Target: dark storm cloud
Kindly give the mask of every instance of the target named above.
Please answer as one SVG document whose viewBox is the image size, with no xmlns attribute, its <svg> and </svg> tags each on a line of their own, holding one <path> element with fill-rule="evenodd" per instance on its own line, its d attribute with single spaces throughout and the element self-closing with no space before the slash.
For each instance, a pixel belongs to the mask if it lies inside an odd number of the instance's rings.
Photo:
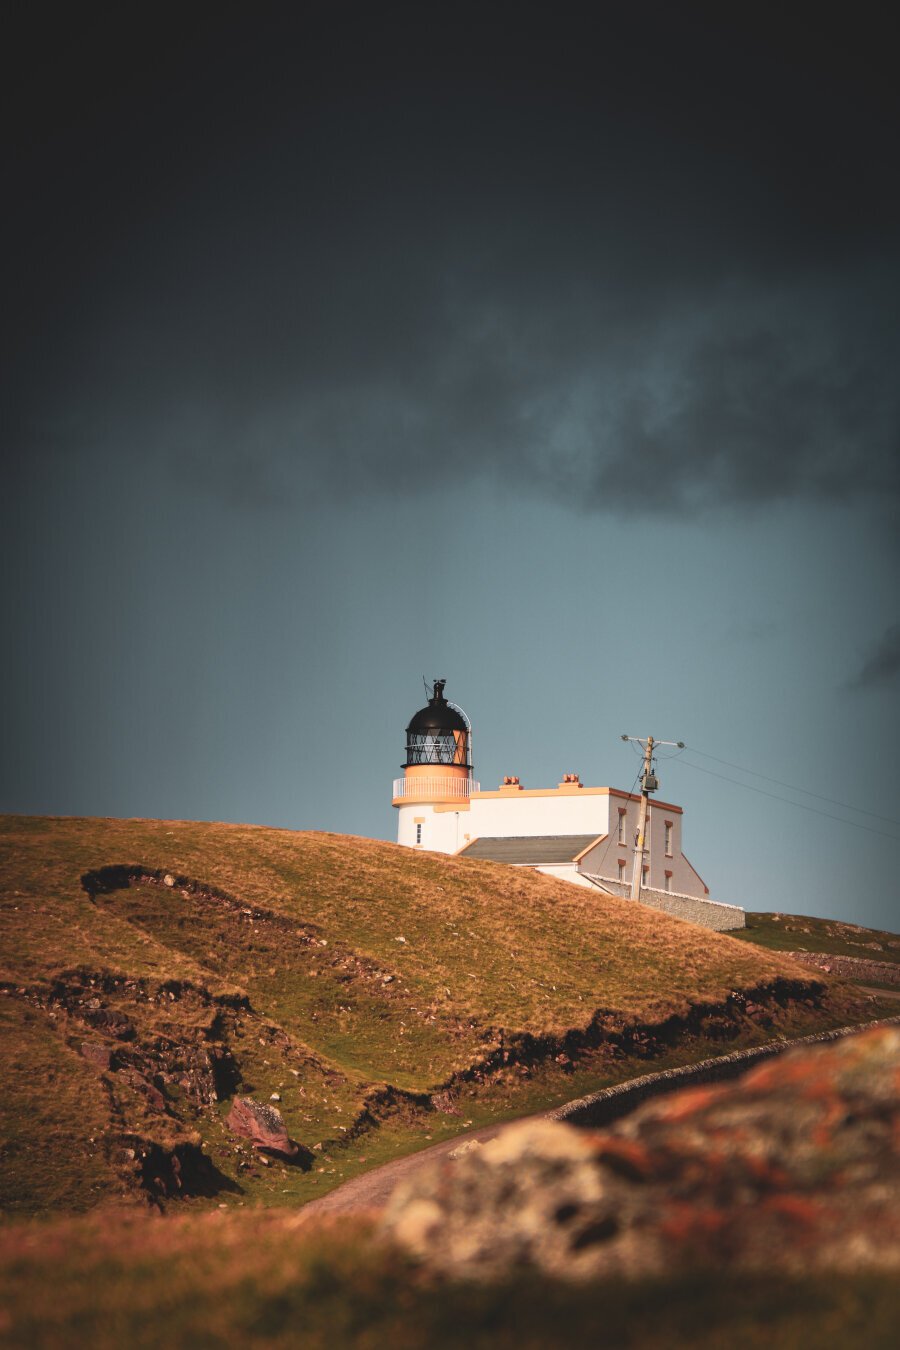
<svg viewBox="0 0 900 1350">
<path fill-rule="evenodd" d="M 404 290 L 395 272 L 372 306 L 392 321 L 367 320 L 337 284 L 314 327 L 321 348 L 293 325 L 287 358 L 280 324 L 268 336 L 263 314 L 244 312 L 254 370 L 240 373 L 241 350 L 221 352 L 212 333 L 177 347 L 173 365 L 155 359 L 155 386 L 142 389 L 143 348 L 130 351 L 127 331 L 120 340 L 116 382 L 76 404 L 69 434 L 114 452 L 127 445 L 160 457 L 196 483 L 211 485 L 242 504 L 263 505 L 322 495 L 419 492 L 441 484 L 498 481 L 505 491 L 539 493 L 584 509 L 695 511 L 723 505 L 751 506 L 799 496 L 807 500 L 897 494 L 900 405 L 894 376 L 900 354 L 885 307 L 882 274 L 823 279 L 745 278 L 653 296 L 632 285 L 610 298 L 597 283 L 532 299 L 446 279 L 443 287 Z M 340 343 L 341 330 L 355 325 L 357 331 Z"/>
<path fill-rule="evenodd" d="M 853 689 L 892 688 L 900 687 L 900 621 L 889 626 L 864 662 L 858 674 L 850 683 L 849 687 Z"/>
<path fill-rule="evenodd" d="M 488 24 L 463 7 L 451 25 L 398 9 L 378 19 L 313 6 L 300 18 L 189 31 L 171 52 L 157 31 L 134 91 L 126 69 L 91 85 L 81 127 L 36 132 L 22 175 L 32 192 L 22 211 L 45 247 L 24 243 L 30 263 L 20 294 L 10 449 L 26 459 L 45 447 L 156 460 L 241 505 L 295 503 L 325 495 L 418 492 L 451 482 L 543 495 L 585 509 L 702 511 L 710 508 L 898 493 L 898 204 L 890 164 L 895 106 L 876 33 L 765 19 L 742 23 L 698 10 L 647 5 L 590 21 L 568 6 L 549 29 L 499 5 Z"/>
</svg>

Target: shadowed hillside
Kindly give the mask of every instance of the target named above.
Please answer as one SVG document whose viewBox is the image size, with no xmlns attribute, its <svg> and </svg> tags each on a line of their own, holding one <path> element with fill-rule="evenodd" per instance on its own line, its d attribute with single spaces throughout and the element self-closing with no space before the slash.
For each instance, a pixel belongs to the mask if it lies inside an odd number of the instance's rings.
<svg viewBox="0 0 900 1350">
<path fill-rule="evenodd" d="M 673 1064 L 742 1044 L 873 1016 L 872 1006 L 782 956 L 623 901 L 501 865 L 412 852 L 390 844 L 343 836 L 181 822 L 6 818 L 2 823 L 2 1047 L 4 1084 L 0 1186 L 6 1210 L 83 1209 L 111 1197 L 195 1197 L 222 1203 L 302 1201 L 385 1158 L 485 1120 L 540 1109 L 634 1072 L 637 1059 Z M 277 1103 L 291 1136 L 303 1146 L 291 1162 L 261 1154 L 228 1130 L 225 1119 L 235 1093 Z"/>
</svg>

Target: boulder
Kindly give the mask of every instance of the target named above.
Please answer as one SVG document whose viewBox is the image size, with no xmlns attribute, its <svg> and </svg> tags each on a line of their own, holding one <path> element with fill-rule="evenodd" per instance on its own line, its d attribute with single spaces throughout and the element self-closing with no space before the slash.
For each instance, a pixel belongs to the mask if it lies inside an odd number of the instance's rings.
<svg viewBox="0 0 900 1350">
<path fill-rule="evenodd" d="M 123 1013 L 100 1006 L 99 1000 L 90 1000 L 83 1012 L 84 1021 L 102 1034 L 108 1035 L 120 1040 L 127 1041 L 134 1040 L 136 1035 L 136 1029 L 132 1021 Z"/>
<path fill-rule="evenodd" d="M 749 1271 L 900 1270 L 900 1029 L 883 1028 L 771 1059 L 733 1084 L 687 1089 L 648 1103 L 602 1134 L 540 1119 L 510 1127 L 484 1147 L 420 1169 L 394 1191 L 383 1218 L 383 1230 L 424 1261 L 451 1274 L 487 1279 L 529 1265 L 555 1276 L 645 1275 L 704 1269 L 736 1269 Z"/>
<path fill-rule="evenodd" d="M 457 1116 L 461 1116 L 462 1112 L 456 1104 L 451 1092 L 446 1089 L 431 1096 L 430 1100 L 432 1108 L 436 1111 L 446 1115 Z"/>
<path fill-rule="evenodd" d="M 476 1139 L 463 1139 L 465 1140 L 447 1154 L 448 1158 L 455 1159 L 483 1147 L 482 1143 Z"/>
<path fill-rule="evenodd" d="M 280 1111 L 270 1104 L 258 1102 L 251 1097 L 236 1097 L 226 1120 L 227 1127 L 235 1134 L 250 1141 L 255 1148 L 288 1159 L 296 1159 L 301 1148 L 290 1138 Z"/>
<path fill-rule="evenodd" d="M 143 1097 L 151 1108 L 156 1111 L 165 1111 L 166 1107 L 165 1098 L 158 1088 L 143 1074 L 131 1067 L 123 1067 L 119 1072 L 119 1077 L 123 1079 Z"/>
<path fill-rule="evenodd" d="M 595 1146 L 586 1132 L 538 1119 L 514 1125 L 480 1148 L 458 1146 L 453 1163 L 424 1168 L 394 1192 L 384 1217 L 385 1230 L 420 1258 L 456 1274 L 491 1277 L 528 1263 L 552 1272 L 567 1267 L 573 1254 L 573 1242 L 582 1224 L 610 1223 L 617 1204 L 616 1187 L 611 1192 L 596 1161 Z"/>
<path fill-rule="evenodd" d="M 81 1053 L 84 1058 L 103 1069 L 110 1068 L 112 1060 L 112 1052 L 109 1047 L 99 1043 L 89 1042 L 83 1042 L 81 1048 Z"/>
</svg>

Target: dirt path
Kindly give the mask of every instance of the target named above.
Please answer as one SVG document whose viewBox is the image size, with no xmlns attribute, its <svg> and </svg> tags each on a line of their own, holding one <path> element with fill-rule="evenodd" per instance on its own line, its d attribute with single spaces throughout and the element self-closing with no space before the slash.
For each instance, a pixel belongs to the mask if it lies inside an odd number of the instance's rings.
<svg viewBox="0 0 900 1350">
<path fill-rule="evenodd" d="M 641 1101 L 677 1086 L 690 1086 L 692 1081 L 712 1081 L 746 1071 L 754 1058 L 783 1053 L 794 1046 L 834 1039 L 882 1024 L 900 1024 L 900 1017 L 891 1017 L 871 1023 L 856 1025 L 783 1042 L 772 1042 L 743 1052 L 632 1079 L 562 1107 L 470 1131 L 393 1161 L 342 1184 L 326 1195 L 306 1203 L 300 1212 L 303 1217 L 381 1208 L 399 1183 L 422 1166 L 448 1155 L 468 1141 L 486 1142 L 524 1119 L 563 1118 L 575 1108 L 576 1114 L 586 1103 L 607 1097 L 607 1122 L 627 1113 Z M 885 990 L 866 991 L 883 996 Z M 893 997 L 900 998 L 900 990 Z"/>
<path fill-rule="evenodd" d="M 368 1208 L 378 1208 L 385 1204 L 397 1184 L 424 1164 L 446 1156 L 469 1141 L 475 1140 L 482 1144 L 495 1137 L 504 1129 L 520 1121 L 516 1120 L 484 1127 L 464 1133 L 388 1163 L 365 1174 L 347 1181 L 326 1195 L 306 1203 L 301 1211 L 303 1215 L 345 1212 Z M 542 1118 L 547 1112 L 535 1117 L 524 1117 L 520 1119 Z"/>
</svg>

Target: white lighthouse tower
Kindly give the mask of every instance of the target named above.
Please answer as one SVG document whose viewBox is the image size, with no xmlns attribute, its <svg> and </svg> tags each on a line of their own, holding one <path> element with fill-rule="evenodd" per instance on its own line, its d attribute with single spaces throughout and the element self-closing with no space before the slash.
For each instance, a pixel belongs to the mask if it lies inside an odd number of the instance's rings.
<svg viewBox="0 0 900 1350">
<path fill-rule="evenodd" d="M 480 787 L 472 778 L 471 747 L 471 725 L 462 710 L 447 701 L 444 695 L 445 679 L 435 679 L 429 704 L 415 713 L 406 730 L 406 753 L 402 778 L 394 780 L 393 805 L 398 808 L 398 844 L 452 854 L 466 842 L 460 831 L 460 815 L 468 810 L 470 795 Z"/>
</svg>

